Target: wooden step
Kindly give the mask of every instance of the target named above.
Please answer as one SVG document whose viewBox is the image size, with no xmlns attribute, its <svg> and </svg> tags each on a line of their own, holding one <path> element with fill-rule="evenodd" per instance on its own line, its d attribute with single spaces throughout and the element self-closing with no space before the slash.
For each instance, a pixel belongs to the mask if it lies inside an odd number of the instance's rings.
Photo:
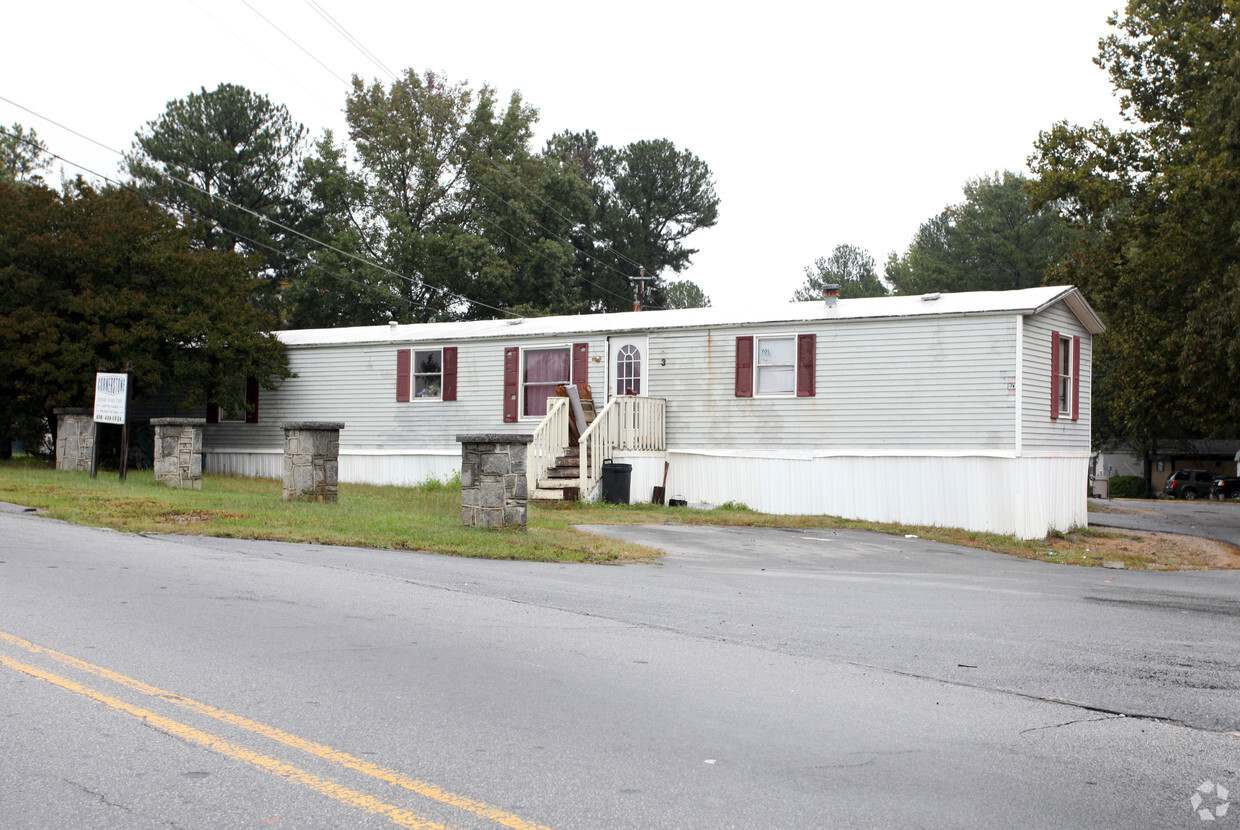
<svg viewBox="0 0 1240 830">
<path fill-rule="evenodd" d="M 532 501 L 574 501 L 578 500 L 579 488 L 575 486 L 555 487 L 541 487 L 541 486 L 529 492 L 528 499 Z"/>
<path fill-rule="evenodd" d="M 537 483 L 537 489 L 561 489 L 576 488 L 579 483 L 579 476 L 577 477 L 548 477 L 540 478 Z"/>
</svg>

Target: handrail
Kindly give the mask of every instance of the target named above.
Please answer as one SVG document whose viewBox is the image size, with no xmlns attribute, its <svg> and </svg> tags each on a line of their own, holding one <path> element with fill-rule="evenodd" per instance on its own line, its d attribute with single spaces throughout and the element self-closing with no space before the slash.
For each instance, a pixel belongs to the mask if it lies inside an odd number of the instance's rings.
<svg viewBox="0 0 1240 830">
<path fill-rule="evenodd" d="M 580 437 L 580 472 L 579 489 L 581 500 L 589 500 L 594 488 L 601 479 L 603 461 L 617 451 L 660 451 L 665 449 L 665 421 L 666 399 L 627 395 L 613 397 Z"/>
<path fill-rule="evenodd" d="M 554 397 L 548 398 L 547 413 L 534 432 L 533 439 L 527 449 L 527 492 L 536 489 L 539 481 L 550 467 L 554 466 L 557 458 L 564 454 L 569 446 L 569 423 L 570 411 L 568 398 Z"/>
</svg>

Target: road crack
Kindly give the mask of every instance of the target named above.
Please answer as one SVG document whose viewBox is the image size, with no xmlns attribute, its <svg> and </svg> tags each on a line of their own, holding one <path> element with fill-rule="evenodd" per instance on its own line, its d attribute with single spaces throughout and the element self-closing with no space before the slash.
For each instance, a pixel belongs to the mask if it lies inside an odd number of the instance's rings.
<svg viewBox="0 0 1240 830">
<path fill-rule="evenodd" d="M 125 805 L 111 801 L 107 796 L 99 792 L 92 790 L 85 785 L 78 782 L 67 779 L 61 779 L 66 783 L 76 787 L 100 800 L 104 804 L 108 806 L 120 809 L 132 814 L 134 811 Z"/>
<path fill-rule="evenodd" d="M 1077 724 L 1112 720 L 1127 717 L 1119 713 L 1095 718 L 1085 718 L 1072 720 L 1061 723 L 1029 728 L 1022 730 L 1017 734 L 1023 735 L 1032 732 L 1053 729 L 1057 729 Z"/>
</svg>

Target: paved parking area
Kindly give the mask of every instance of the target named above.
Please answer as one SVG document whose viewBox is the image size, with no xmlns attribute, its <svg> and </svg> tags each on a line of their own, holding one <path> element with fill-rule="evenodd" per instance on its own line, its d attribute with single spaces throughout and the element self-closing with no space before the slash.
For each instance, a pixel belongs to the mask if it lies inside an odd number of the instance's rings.
<svg viewBox="0 0 1240 830">
<path fill-rule="evenodd" d="M 1187 535 L 1223 542 L 1240 547 L 1240 502 L 1214 502 L 1206 500 L 1147 500 L 1125 499 L 1109 500 L 1091 499 L 1088 518 L 1091 526 L 1110 527 L 1151 532 Z"/>
</svg>

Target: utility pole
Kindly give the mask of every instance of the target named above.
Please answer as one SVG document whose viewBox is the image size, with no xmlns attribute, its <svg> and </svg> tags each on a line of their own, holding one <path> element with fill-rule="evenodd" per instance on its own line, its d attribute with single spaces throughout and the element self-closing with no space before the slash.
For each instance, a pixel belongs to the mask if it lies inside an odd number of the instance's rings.
<svg viewBox="0 0 1240 830">
<path fill-rule="evenodd" d="M 646 283 L 654 279 L 646 275 L 644 267 L 639 267 L 640 273 L 639 277 L 628 277 L 629 281 L 634 285 L 634 311 L 639 313 L 642 309 L 642 304 L 645 298 L 646 288 Z"/>
</svg>

